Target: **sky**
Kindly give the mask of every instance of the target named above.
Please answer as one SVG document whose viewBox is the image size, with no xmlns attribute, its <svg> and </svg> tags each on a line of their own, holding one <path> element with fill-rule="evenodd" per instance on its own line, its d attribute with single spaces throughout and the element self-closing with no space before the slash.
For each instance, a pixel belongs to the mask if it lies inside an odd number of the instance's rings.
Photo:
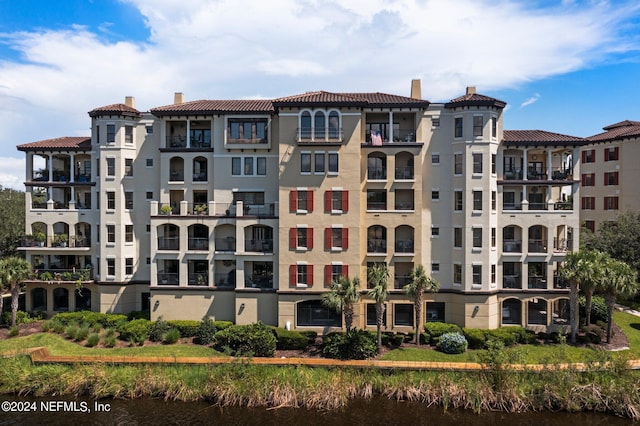
<svg viewBox="0 0 640 426">
<path fill-rule="evenodd" d="M 379 92 L 409 96 L 411 79 L 422 79 L 422 97 L 433 102 L 445 102 L 465 93 L 465 86 L 476 86 L 478 92 L 507 102 L 504 129 L 535 129 L 585 137 L 599 133 L 604 126 L 624 120 L 640 120 L 640 1 L 614 0 L 209 0 L 0 0 L 0 186 L 24 190 L 25 156 L 16 145 L 62 136 L 89 136 L 91 127 L 87 112 L 96 107 L 124 102 L 125 96 L 135 96 L 136 108 L 143 111 L 173 102 L 173 92 L 184 92 L 186 100 L 216 99 L 274 98 L 318 90 L 334 92 Z"/>
</svg>

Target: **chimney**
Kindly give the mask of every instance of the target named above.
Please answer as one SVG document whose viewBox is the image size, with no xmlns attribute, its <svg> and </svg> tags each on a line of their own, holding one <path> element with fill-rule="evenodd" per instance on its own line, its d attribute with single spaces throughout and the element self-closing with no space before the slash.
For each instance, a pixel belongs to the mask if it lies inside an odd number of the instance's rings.
<svg viewBox="0 0 640 426">
<path fill-rule="evenodd" d="M 472 95 L 476 93 L 476 87 L 474 86 L 467 86 L 466 91 L 466 95 Z"/>
<path fill-rule="evenodd" d="M 180 104 L 184 103 L 184 94 L 181 92 L 175 92 L 174 95 L 174 104 Z"/>
<path fill-rule="evenodd" d="M 413 79 L 411 82 L 411 93 L 410 97 L 414 99 L 422 99 L 421 92 L 421 80 L 419 79 Z"/>
<path fill-rule="evenodd" d="M 126 96 L 125 99 L 125 105 L 129 106 L 127 107 L 135 108 L 135 98 L 132 96 Z"/>
</svg>

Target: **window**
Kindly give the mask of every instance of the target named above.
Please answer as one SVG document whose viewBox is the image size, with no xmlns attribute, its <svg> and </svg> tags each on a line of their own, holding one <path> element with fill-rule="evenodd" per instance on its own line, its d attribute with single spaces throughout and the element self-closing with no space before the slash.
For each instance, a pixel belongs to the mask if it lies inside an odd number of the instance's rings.
<svg viewBox="0 0 640 426">
<path fill-rule="evenodd" d="M 440 154 L 436 153 L 431 155 L 431 161 L 433 165 L 440 164 Z"/>
<path fill-rule="evenodd" d="M 290 265 L 290 284 L 293 286 L 309 286 L 313 285 L 313 266 L 305 264 L 299 264 L 295 265 Z"/>
<path fill-rule="evenodd" d="M 432 200 L 439 200 L 440 198 L 440 192 L 438 190 L 434 190 L 433 192 L 432 190 L 432 194 L 431 196 Z"/>
<path fill-rule="evenodd" d="M 431 231 L 431 236 L 435 238 L 435 237 L 439 237 L 440 233 L 440 228 L 435 226 L 432 226 Z"/>
<path fill-rule="evenodd" d="M 378 225 L 372 225 L 367 230 L 367 253 L 386 253 L 387 251 L 386 245 L 387 245 L 386 227 Z"/>
<path fill-rule="evenodd" d="M 242 171 L 241 164 L 241 158 L 239 157 L 232 157 L 232 175 L 237 176 L 237 175 L 241 175 Z"/>
<path fill-rule="evenodd" d="M 387 210 L 387 194 L 386 190 L 367 190 L 367 210 Z"/>
<path fill-rule="evenodd" d="M 133 159 L 131 159 L 127 158 L 126 160 L 125 158 L 125 176 L 130 177 L 134 176 L 133 175 Z"/>
<path fill-rule="evenodd" d="M 328 172 L 331 174 L 337 174 L 339 169 L 339 164 L 338 153 L 334 152 L 330 152 L 329 154 L 328 152 Z"/>
<path fill-rule="evenodd" d="M 394 305 L 394 326 L 414 326 L 414 315 L 413 311 L 414 305 L 410 304 L 399 303 Z"/>
<path fill-rule="evenodd" d="M 133 193 L 134 192 L 128 191 L 124 193 L 125 199 L 125 209 L 130 210 L 131 210 L 134 208 Z"/>
<path fill-rule="evenodd" d="M 115 176 L 115 158 L 108 158 L 106 159 L 107 171 L 107 176 Z"/>
<path fill-rule="evenodd" d="M 462 173 L 463 167 L 463 158 L 462 154 L 454 154 L 454 174 L 459 175 L 463 174 Z"/>
<path fill-rule="evenodd" d="M 100 125 L 96 125 L 96 141 L 99 146 L 101 140 L 100 133 Z"/>
<path fill-rule="evenodd" d="M 147 158 L 146 161 L 146 167 L 153 167 L 153 165 L 154 163 L 152 158 Z"/>
<path fill-rule="evenodd" d="M 114 210 L 115 210 L 115 192 L 109 191 L 107 193 L 106 191 L 107 203 L 107 209 Z"/>
<path fill-rule="evenodd" d="M 110 225 L 106 225 L 107 238 L 107 242 L 110 243 L 115 243 L 115 225 L 114 225 L 108 224 Z"/>
<path fill-rule="evenodd" d="M 491 120 L 492 126 L 491 130 L 491 134 L 492 138 L 496 138 L 497 136 L 497 117 L 492 117 Z"/>
<path fill-rule="evenodd" d="M 147 191 L 146 194 L 146 199 L 149 200 L 153 199 L 153 192 L 151 191 Z"/>
<path fill-rule="evenodd" d="M 431 117 L 432 127 L 434 128 L 438 128 L 440 125 L 440 117 L 438 116 L 433 116 Z"/>
<path fill-rule="evenodd" d="M 126 127 L 125 125 L 125 143 L 133 143 L 133 126 L 131 126 L 127 125 Z"/>
<path fill-rule="evenodd" d="M 295 213 L 305 213 L 313 211 L 313 191 L 301 189 L 290 191 L 290 212 Z"/>
<path fill-rule="evenodd" d="M 151 225 L 149 224 L 147 224 L 146 227 L 146 232 L 149 233 L 150 233 L 151 229 Z"/>
<path fill-rule="evenodd" d="M 267 174 L 266 169 L 266 157 L 257 157 L 256 166 L 257 167 L 256 174 L 260 176 L 264 176 Z"/>
<path fill-rule="evenodd" d="M 473 247 L 476 248 L 481 248 L 482 246 L 482 228 L 472 228 L 473 243 Z"/>
<path fill-rule="evenodd" d="M 300 156 L 301 162 L 300 167 L 301 173 L 310 173 L 311 171 L 311 153 L 301 153 L 301 158 Z"/>
<path fill-rule="evenodd" d="M 454 264 L 453 267 L 453 282 L 457 284 L 461 284 L 462 282 L 462 265 L 460 264 Z"/>
<path fill-rule="evenodd" d="M 348 228 L 337 227 L 325 228 L 325 250 L 333 250 L 337 249 L 344 250 L 348 248 Z"/>
<path fill-rule="evenodd" d="M 329 285 L 333 282 L 338 280 L 342 276 L 348 277 L 348 265 L 336 264 L 330 265 L 325 265 L 325 285 Z"/>
<path fill-rule="evenodd" d="M 254 119 L 244 118 L 228 118 L 228 142 L 233 143 L 266 143 L 267 141 L 266 137 L 267 119 L 259 118 Z"/>
<path fill-rule="evenodd" d="M 484 125 L 482 116 L 474 116 L 473 119 L 473 136 L 476 137 L 482 137 L 483 135 L 483 125 Z"/>
<path fill-rule="evenodd" d="M 340 190 L 331 190 L 325 192 L 325 213 L 343 213 L 348 211 L 348 191 Z"/>
<path fill-rule="evenodd" d="M 153 133 L 153 126 L 151 125 L 147 125 L 145 126 L 146 134 L 148 135 L 152 135 Z"/>
<path fill-rule="evenodd" d="M 366 324 L 369 326 L 373 326 L 377 325 L 377 317 L 376 306 L 373 302 L 366 305 Z M 386 329 L 386 308 L 384 312 L 382 319 L 382 324 Z"/>
<path fill-rule="evenodd" d="M 108 258 L 107 260 L 106 258 L 107 264 L 107 275 L 110 276 L 115 276 L 115 259 L 113 258 Z"/>
<path fill-rule="evenodd" d="M 133 258 L 126 258 L 125 261 L 125 274 L 128 275 L 133 275 Z"/>
<path fill-rule="evenodd" d="M 604 197 L 604 210 L 618 210 L 618 199 L 617 195 L 612 197 Z"/>
<path fill-rule="evenodd" d="M 476 211 L 481 211 L 482 209 L 482 191 L 473 191 L 473 210 Z"/>
<path fill-rule="evenodd" d="M 472 283 L 476 285 L 481 285 L 482 283 L 482 266 L 480 265 L 472 265 Z"/>
<path fill-rule="evenodd" d="M 619 176 L 619 172 L 615 171 L 617 172 L 605 172 L 604 175 L 604 185 L 607 186 L 618 185 Z"/>
<path fill-rule="evenodd" d="M 594 210 L 595 208 L 595 197 L 582 197 L 581 200 L 581 208 L 584 210 Z"/>
<path fill-rule="evenodd" d="M 244 160 L 244 175 L 246 176 L 250 176 L 254 174 L 253 171 L 254 162 L 252 157 L 245 157 Z"/>
<path fill-rule="evenodd" d="M 109 143 L 114 143 L 115 141 L 115 124 L 107 124 L 107 138 L 106 142 Z"/>
<path fill-rule="evenodd" d="M 325 157 L 324 152 L 316 152 L 314 155 L 314 172 L 317 173 L 324 173 L 325 171 Z"/>
<path fill-rule="evenodd" d="M 233 204 L 237 203 L 238 201 L 242 201 L 246 205 L 264 205 L 264 192 L 233 192 Z"/>
<path fill-rule="evenodd" d="M 313 228 L 303 227 L 290 228 L 290 249 L 295 250 L 299 249 L 304 250 L 309 250 L 313 248 Z"/>
<path fill-rule="evenodd" d="M 297 326 L 337 327 L 342 327 L 342 315 L 332 308 L 325 306 L 321 300 L 308 300 L 299 302 L 296 306 L 296 312 Z"/>
<path fill-rule="evenodd" d="M 432 273 L 438 273 L 440 270 L 440 263 L 434 262 L 431 265 L 431 269 Z"/>
<path fill-rule="evenodd" d="M 454 210 L 457 211 L 462 211 L 463 207 L 463 195 L 462 191 L 454 191 Z"/>
<path fill-rule="evenodd" d="M 461 138 L 463 135 L 463 118 L 461 117 L 456 117 L 454 120 L 454 137 L 457 138 Z"/>
<path fill-rule="evenodd" d="M 592 220 L 588 220 L 584 222 L 584 227 L 592 232 L 595 232 L 595 221 Z"/>
<path fill-rule="evenodd" d="M 619 158 L 619 147 L 607 147 L 609 148 L 605 148 L 604 153 L 605 161 L 617 161 Z"/>
<path fill-rule="evenodd" d="M 497 265 L 493 264 L 491 266 L 491 284 L 495 284 L 496 282 L 496 266 Z"/>
<path fill-rule="evenodd" d="M 481 174 L 483 169 L 482 165 L 482 161 L 483 157 L 482 153 L 474 153 L 472 154 L 473 162 L 473 173 L 476 174 Z"/>
<path fill-rule="evenodd" d="M 125 242 L 130 243 L 132 243 L 134 240 L 134 229 L 133 225 L 125 225 Z"/>
<path fill-rule="evenodd" d="M 590 149 L 592 150 L 588 150 L 582 151 L 582 162 L 585 163 L 591 163 L 595 162 L 595 149 Z"/>
<path fill-rule="evenodd" d="M 491 172 L 492 174 L 496 174 L 496 154 L 491 154 Z"/>
<path fill-rule="evenodd" d="M 582 174 L 582 180 L 581 184 L 586 187 L 595 185 L 595 173 L 589 173 L 587 174 Z"/>
<path fill-rule="evenodd" d="M 492 211 L 496 211 L 497 205 L 497 195 L 496 191 L 491 191 L 491 207 Z"/>
<path fill-rule="evenodd" d="M 100 158 L 96 158 L 96 177 L 99 177 L 100 175 Z"/>
<path fill-rule="evenodd" d="M 491 247 L 494 248 L 496 247 L 496 229 L 497 228 L 493 227 L 491 229 Z"/>
<path fill-rule="evenodd" d="M 454 230 L 454 247 L 459 248 L 461 248 L 463 243 L 462 242 L 462 228 L 458 227 L 456 227 L 452 230 Z"/>
</svg>

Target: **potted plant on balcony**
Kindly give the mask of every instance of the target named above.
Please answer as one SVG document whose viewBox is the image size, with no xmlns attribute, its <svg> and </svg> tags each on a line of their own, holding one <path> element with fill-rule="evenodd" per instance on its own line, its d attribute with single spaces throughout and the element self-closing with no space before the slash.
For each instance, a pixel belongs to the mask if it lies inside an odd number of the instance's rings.
<svg viewBox="0 0 640 426">
<path fill-rule="evenodd" d="M 170 205 L 166 204 L 163 204 L 160 209 L 160 213 L 164 215 L 169 215 L 172 213 L 172 209 Z"/>
<path fill-rule="evenodd" d="M 55 244 L 60 247 L 67 247 L 68 239 L 68 235 L 66 234 L 57 234 L 54 238 L 54 244 Z"/>
<path fill-rule="evenodd" d="M 208 209 L 206 204 L 196 204 L 194 207 L 194 213 L 198 215 L 206 215 Z"/>
<path fill-rule="evenodd" d="M 205 277 L 204 275 L 200 274 L 198 274 L 197 277 L 197 285 L 201 285 L 201 286 L 206 284 Z"/>
<path fill-rule="evenodd" d="M 35 232 L 33 235 L 33 239 L 35 242 L 36 246 L 41 247 L 43 247 L 46 240 L 46 234 L 43 232 Z"/>
</svg>

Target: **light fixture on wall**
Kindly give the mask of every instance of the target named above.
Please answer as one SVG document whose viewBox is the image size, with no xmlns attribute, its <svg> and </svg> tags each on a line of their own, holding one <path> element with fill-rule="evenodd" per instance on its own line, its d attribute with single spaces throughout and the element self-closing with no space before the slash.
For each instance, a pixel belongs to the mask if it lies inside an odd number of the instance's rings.
<svg viewBox="0 0 640 426">
<path fill-rule="evenodd" d="M 535 160 L 533 161 L 537 160 L 537 155 L 532 155 L 532 160 Z"/>
</svg>

